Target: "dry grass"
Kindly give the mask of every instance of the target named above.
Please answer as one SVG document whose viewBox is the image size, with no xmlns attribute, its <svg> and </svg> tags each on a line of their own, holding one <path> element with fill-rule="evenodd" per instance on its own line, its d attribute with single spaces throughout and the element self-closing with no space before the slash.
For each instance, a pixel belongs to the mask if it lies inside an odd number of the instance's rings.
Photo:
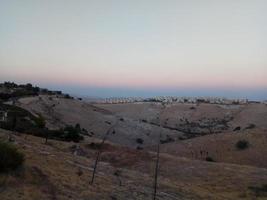
<svg viewBox="0 0 267 200">
<path fill-rule="evenodd" d="M 15 142 L 19 149 L 25 153 L 26 157 L 26 161 L 24 169 L 13 174 L 5 176 L 1 175 L 1 189 L 0 198 L 4 200 L 27 199 L 77 199 L 151 199 L 153 179 L 152 179 L 156 155 L 151 152 L 139 151 L 109 144 L 105 146 L 101 161 L 97 170 L 97 174 L 94 185 L 89 185 L 93 163 L 95 156 L 95 150 L 88 148 L 88 144 L 84 143 L 80 144 L 80 148 L 84 153 L 80 156 L 76 156 L 72 153 L 73 143 L 54 141 L 49 141 L 49 145 L 45 145 L 43 139 L 35 137 L 21 135 L 15 137 Z M 175 157 L 165 154 L 161 154 L 160 159 L 159 193 L 158 199 L 253 199 L 255 194 L 247 188 L 256 184 L 265 184 L 267 181 L 267 169 L 229 164 L 217 163 L 211 163 L 183 158 Z M 7 138 L 7 132 L 2 130 L 0 134 L 1 138 Z M 119 176 L 113 174 L 119 170 Z"/>
</svg>

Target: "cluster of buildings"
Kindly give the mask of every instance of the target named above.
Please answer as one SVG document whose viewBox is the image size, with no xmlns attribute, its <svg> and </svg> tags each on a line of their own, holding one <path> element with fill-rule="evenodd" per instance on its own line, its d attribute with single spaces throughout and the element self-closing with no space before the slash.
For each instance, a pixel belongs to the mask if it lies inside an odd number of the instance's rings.
<svg viewBox="0 0 267 200">
<path fill-rule="evenodd" d="M 125 103 L 144 102 L 152 102 L 171 103 L 193 103 L 191 104 L 202 103 L 221 104 L 230 104 L 228 105 L 237 104 L 245 104 L 249 103 L 248 99 L 231 99 L 215 97 L 182 97 L 164 96 L 160 96 L 158 97 L 148 98 L 134 97 L 122 98 L 124 97 L 118 98 L 109 98 L 101 100 L 99 103 L 103 103 L 114 104 Z"/>
<path fill-rule="evenodd" d="M 102 103 L 114 104 L 125 103 L 129 103 L 140 102 L 144 102 L 145 100 L 144 98 L 138 97 L 126 97 L 128 98 L 120 97 L 116 97 L 112 98 L 109 98 L 103 99 L 97 102 Z"/>
<path fill-rule="evenodd" d="M 178 97 L 166 96 L 162 96 L 160 97 L 155 97 L 150 99 L 150 101 L 160 102 L 169 103 L 175 103 L 173 102 L 182 103 L 192 103 L 194 104 L 198 103 L 202 103 L 221 104 L 247 104 L 249 101 L 246 99 L 231 99 L 216 97 Z"/>
</svg>

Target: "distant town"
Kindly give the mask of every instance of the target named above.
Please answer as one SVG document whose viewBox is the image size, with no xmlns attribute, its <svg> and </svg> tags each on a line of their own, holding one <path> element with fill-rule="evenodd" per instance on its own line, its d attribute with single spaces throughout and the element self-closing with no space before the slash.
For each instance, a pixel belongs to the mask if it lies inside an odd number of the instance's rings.
<svg viewBox="0 0 267 200">
<path fill-rule="evenodd" d="M 230 105 L 234 104 L 239 105 L 251 103 L 262 103 L 267 104 L 267 101 L 251 101 L 247 99 L 233 99 L 214 97 L 185 97 L 165 96 L 160 96 L 158 97 L 147 98 L 135 97 L 127 97 L 129 98 L 119 97 L 107 98 L 97 101 L 97 103 L 108 103 L 112 104 L 123 103 L 144 102 L 157 102 L 170 104 L 171 103 L 190 103 L 195 104 L 200 103 L 221 104 Z"/>
</svg>

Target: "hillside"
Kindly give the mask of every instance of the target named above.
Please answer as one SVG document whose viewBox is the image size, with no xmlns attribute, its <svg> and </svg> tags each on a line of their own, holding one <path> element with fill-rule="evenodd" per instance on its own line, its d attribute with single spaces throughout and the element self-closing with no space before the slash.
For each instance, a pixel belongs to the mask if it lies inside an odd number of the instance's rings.
<svg viewBox="0 0 267 200">
<path fill-rule="evenodd" d="M 233 163 L 238 164 L 255 166 L 260 167 L 267 168 L 267 135 L 266 130 L 264 131 L 257 129 L 253 130 L 248 130 L 243 132 L 233 133 L 224 133 L 204 136 L 178 142 L 166 144 L 161 145 L 161 152 L 163 152 L 180 157 L 184 157 L 192 159 L 204 160 L 208 157 L 212 158 L 215 162 Z M 239 141 L 244 141 L 245 139 L 249 144 L 247 149 L 241 150 L 236 147 L 236 143 Z"/>
<path fill-rule="evenodd" d="M 26 162 L 23 168 L 16 172 L 9 175 L 0 175 L 1 185 L 1 191 L 0 195 L 2 200 L 19 199 L 73 199 L 77 200 L 88 199 L 151 199 L 153 179 L 153 174 L 155 154 L 151 152 L 133 150 L 110 144 L 105 145 L 101 160 L 98 166 L 96 178 L 93 185 L 89 185 L 92 173 L 92 169 L 96 151 L 88 147 L 88 143 L 83 143 L 79 144 L 79 148 L 72 143 L 67 142 L 51 141 L 45 146 L 44 140 L 33 136 L 27 136 L 17 133 L 14 137 L 16 146 L 26 155 Z M 208 162 L 176 157 L 165 154 L 161 154 L 160 159 L 160 170 L 158 190 L 158 199 L 245 199 L 266 198 L 263 196 L 255 193 L 251 188 L 259 188 L 266 183 L 267 177 L 267 169 L 246 166 Z M 7 131 L 0 130 L 0 139 L 7 139 Z"/>
<path fill-rule="evenodd" d="M 177 103 L 141 102 L 117 104 L 89 103 L 80 99 L 68 98 L 54 94 L 41 94 L 34 96 L 22 97 L 18 99 L 1 104 L 1 108 L 12 116 L 9 120 L 11 124 L 1 124 L 14 132 L 0 129 L 0 139 L 6 141 L 11 140 L 25 155 L 25 163 L 23 167 L 9 174 L 0 174 L 0 192 L 1 199 L 13 200 L 18 199 L 113 199 L 152 199 L 156 160 L 156 145 L 160 144 L 157 199 L 197 199 L 267 199 L 267 193 L 265 187 L 267 183 L 267 153 L 266 149 L 267 137 L 267 105 L 259 103 L 251 103 L 239 105 L 227 105 L 204 103 Z M 94 184 L 90 185 L 94 163 L 100 147 L 101 153 Z M 241 149 L 236 144 L 245 140 L 245 147 Z M 107 137 L 105 143 L 100 146 L 103 137 Z M 12 125 L 15 118 L 16 124 Z M 69 133 L 71 138 L 67 137 Z"/>
</svg>

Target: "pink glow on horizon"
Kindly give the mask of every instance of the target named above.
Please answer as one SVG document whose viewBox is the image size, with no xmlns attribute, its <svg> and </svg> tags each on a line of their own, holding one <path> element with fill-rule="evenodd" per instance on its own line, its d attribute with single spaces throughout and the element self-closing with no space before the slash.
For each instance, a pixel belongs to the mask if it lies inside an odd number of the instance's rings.
<svg viewBox="0 0 267 200">
<path fill-rule="evenodd" d="M 267 88 L 267 80 L 264 74 L 252 77 L 248 76 L 232 77 L 235 75 L 229 76 L 219 76 L 199 77 L 196 75 L 186 76 L 182 76 L 175 78 L 175 76 L 165 77 L 167 76 L 159 76 L 155 77 L 151 76 L 126 76 L 114 77 L 104 76 L 92 77 L 84 75 L 69 75 L 59 76 L 56 74 L 50 76 L 36 75 L 32 79 L 32 76 L 24 74 L 26 75 L 18 77 L 11 76 L 7 76 L 11 80 L 13 79 L 22 82 L 33 82 L 45 84 L 48 83 L 54 84 L 71 85 L 106 88 L 123 88 L 142 89 L 146 88 L 157 89 L 171 88 L 184 89 L 188 88 L 195 89 L 207 88 L 214 89 L 230 89 L 237 88 L 248 89 Z"/>
</svg>

